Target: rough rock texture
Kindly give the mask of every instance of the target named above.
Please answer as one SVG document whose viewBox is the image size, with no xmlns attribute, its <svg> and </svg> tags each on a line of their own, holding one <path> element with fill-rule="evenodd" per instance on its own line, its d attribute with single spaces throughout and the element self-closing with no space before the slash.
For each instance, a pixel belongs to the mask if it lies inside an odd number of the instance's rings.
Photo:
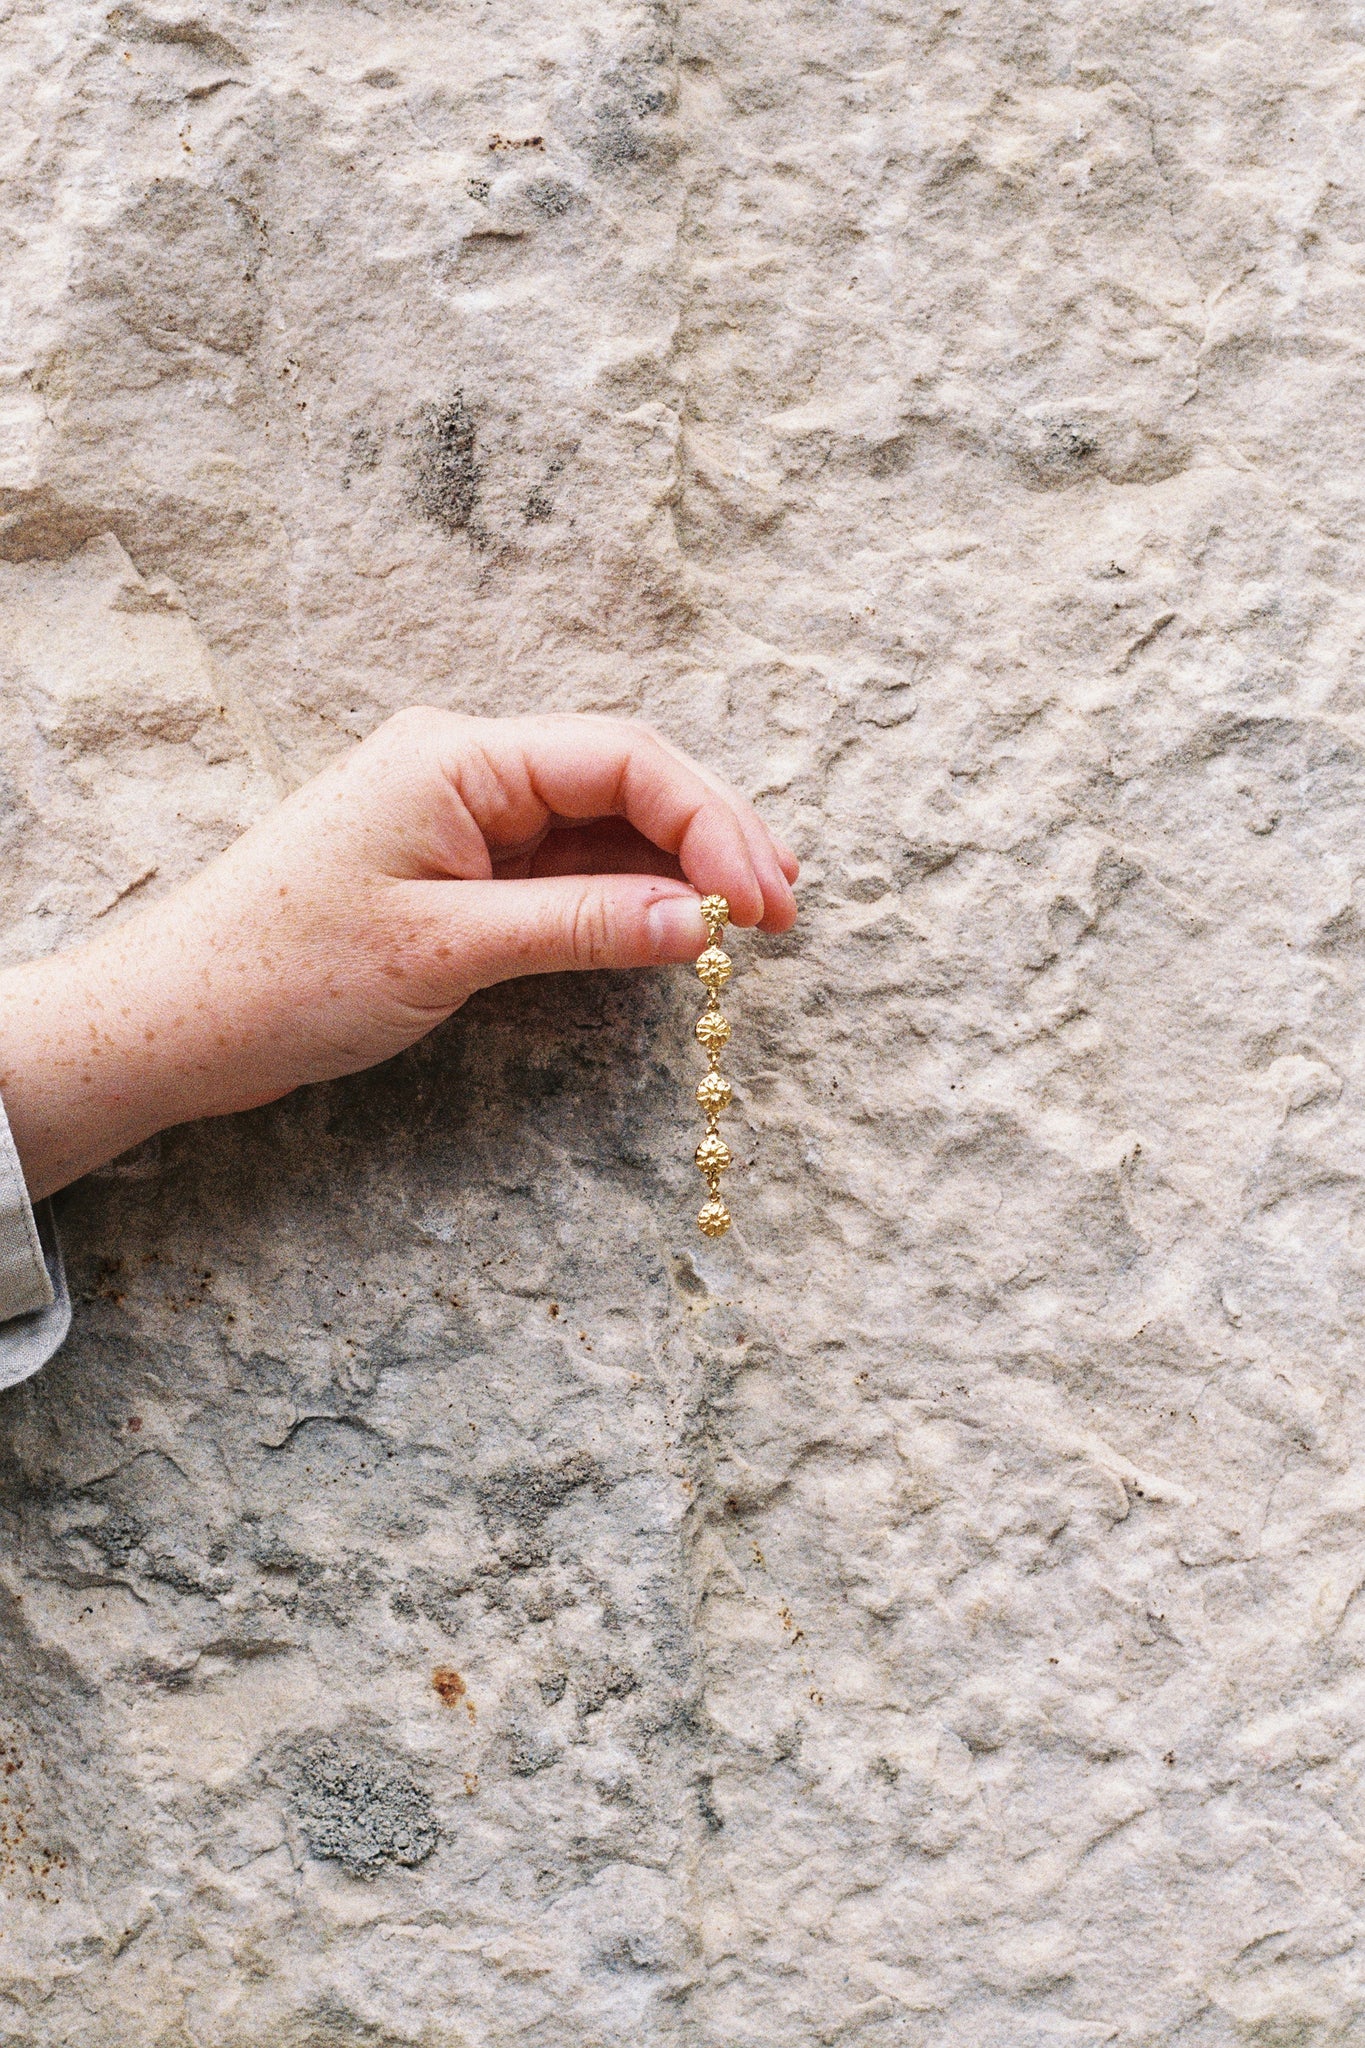
<svg viewBox="0 0 1365 2048">
<path fill-rule="evenodd" d="M 1221 0 L 584 0 L 205 0 L 11 0 L 2 7 L 5 338 L 0 367 L 0 901 L 7 958 L 39 952 L 169 885 L 345 740 L 403 702 L 640 710 L 753 790 L 805 858 L 804 920 L 792 940 L 737 946 L 738 1229 L 717 1249 L 694 1239 L 686 976 L 525 984 L 490 994 L 390 1068 L 226 1125 L 175 1132 L 65 1197 L 77 1329 L 41 1378 L 0 1398 L 0 2042 L 7 2048 L 1087 2048 L 1311 2048 L 1365 2040 L 1365 1475 L 1362 969 L 1365 965 L 1365 7 Z"/>
</svg>

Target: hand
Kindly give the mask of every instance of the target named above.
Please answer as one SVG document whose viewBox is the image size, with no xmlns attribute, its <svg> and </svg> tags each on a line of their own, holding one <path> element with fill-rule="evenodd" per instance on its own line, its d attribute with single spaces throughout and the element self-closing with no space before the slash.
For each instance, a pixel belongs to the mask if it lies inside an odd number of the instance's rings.
<svg viewBox="0 0 1365 2048">
<path fill-rule="evenodd" d="M 725 894 L 734 923 L 783 932 L 794 921 L 797 863 L 740 796 L 643 726 L 610 719 L 542 715 L 491 721 L 418 708 L 401 714 L 292 796 L 184 886 L 79 949 L 0 974 L 0 1091 L 34 1200 L 174 1122 L 257 1106 L 300 1086 L 362 1069 L 399 1052 L 453 1012 L 476 990 L 510 977 L 567 969 L 628 968 L 689 960 L 705 945 L 698 891 Z"/>
</svg>

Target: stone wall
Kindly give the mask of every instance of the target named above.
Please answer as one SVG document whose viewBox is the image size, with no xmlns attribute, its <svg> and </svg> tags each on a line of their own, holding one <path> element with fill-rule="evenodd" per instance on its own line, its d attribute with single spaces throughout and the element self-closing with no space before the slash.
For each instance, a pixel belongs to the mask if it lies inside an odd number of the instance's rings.
<svg viewBox="0 0 1365 2048">
<path fill-rule="evenodd" d="M 389 1068 L 223 1125 L 179 1130 L 71 1190 L 60 1204 L 78 1308 L 69 1346 L 37 1380 L 0 1397 L 0 2042 L 7 2048 L 1155 2048 L 1315 2048 L 1364 2036 L 1365 1455 L 1361 997 L 1365 807 L 1365 9 L 1350 0 L 679 0 L 470 0 L 8 0 L 0 7 L 5 341 L 0 367 L 0 909 L 6 958 L 39 953 L 169 886 L 346 741 L 404 702 L 641 712 L 751 791 L 804 858 L 803 920 L 791 939 L 736 942 L 737 1229 L 716 1249 L 695 1238 L 689 976 L 599 977 L 494 990 Z"/>
</svg>

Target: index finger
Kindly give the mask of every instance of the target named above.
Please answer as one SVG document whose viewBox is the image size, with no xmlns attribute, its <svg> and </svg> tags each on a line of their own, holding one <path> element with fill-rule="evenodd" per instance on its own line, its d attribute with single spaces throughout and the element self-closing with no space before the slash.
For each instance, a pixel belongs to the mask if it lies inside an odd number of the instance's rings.
<svg viewBox="0 0 1365 2048">
<path fill-rule="evenodd" d="M 725 895 L 736 924 L 764 923 L 785 930 L 796 908 L 773 842 L 760 822 L 755 836 L 738 798 L 643 726 L 628 721 L 582 716 L 532 716 L 502 720 L 459 720 L 461 743 L 452 749 L 447 773 L 490 847 L 516 847 L 533 841 L 552 817 L 581 822 L 612 816 L 622 817 L 661 850 L 676 857 L 686 878 L 701 892 Z"/>
</svg>

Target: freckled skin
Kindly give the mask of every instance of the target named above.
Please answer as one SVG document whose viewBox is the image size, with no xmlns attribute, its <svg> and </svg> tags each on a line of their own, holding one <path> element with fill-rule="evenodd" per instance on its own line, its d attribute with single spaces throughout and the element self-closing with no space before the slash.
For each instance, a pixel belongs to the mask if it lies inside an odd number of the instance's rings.
<svg viewBox="0 0 1365 2048">
<path fill-rule="evenodd" d="M 432 709 L 401 713 L 266 817 L 187 884 L 78 949 L 0 974 L 0 1088 L 32 1195 L 38 1199 L 170 1124 L 251 1107 L 391 1057 L 445 1019 L 476 990 L 519 975 L 598 967 L 633 968 L 694 959 L 706 941 L 697 899 L 710 891 L 728 897 L 733 922 L 780 933 L 794 922 L 797 863 L 740 796 L 645 727 L 622 720 L 564 716 L 482 720 Z"/>
</svg>

